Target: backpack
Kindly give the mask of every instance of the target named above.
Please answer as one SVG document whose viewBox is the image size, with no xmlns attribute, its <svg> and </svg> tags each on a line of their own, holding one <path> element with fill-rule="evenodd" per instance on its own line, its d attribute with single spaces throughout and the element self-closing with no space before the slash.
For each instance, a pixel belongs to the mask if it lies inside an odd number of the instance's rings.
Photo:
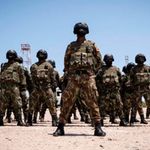
<svg viewBox="0 0 150 150">
<path fill-rule="evenodd" d="M 11 64 L 10 65 L 6 64 L 5 64 L 2 72 L 1 73 L 1 80 L 6 83 L 7 82 L 19 83 L 20 81 L 19 74 L 16 66 L 15 65 L 17 63 Z"/>
</svg>

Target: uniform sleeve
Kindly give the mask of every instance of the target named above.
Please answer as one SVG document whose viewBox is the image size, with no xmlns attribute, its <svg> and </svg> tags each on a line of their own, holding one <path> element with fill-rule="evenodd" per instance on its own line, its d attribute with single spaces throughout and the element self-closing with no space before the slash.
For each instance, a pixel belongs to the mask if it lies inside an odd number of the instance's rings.
<svg viewBox="0 0 150 150">
<path fill-rule="evenodd" d="M 20 81 L 20 86 L 21 90 L 25 90 L 26 88 L 26 79 L 23 68 L 19 65 L 18 66 L 19 75 Z"/>
<path fill-rule="evenodd" d="M 49 70 L 50 73 L 49 76 L 50 77 L 52 90 L 54 90 L 57 86 L 57 84 L 55 76 L 55 72 L 52 66 L 49 64 L 50 65 Z"/>
<path fill-rule="evenodd" d="M 68 71 L 69 69 L 69 65 L 71 53 L 71 45 L 68 45 L 65 53 L 64 62 L 64 72 Z"/>
<path fill-rule="evenodd" d="M 102 57 L 102 56 L 99 50 L 96 46 L 97 45 L 93 44 L 93 54 L 95 58 L 95 66 L 96 72 L 100 69 L 103 64 Z"/>
</svg>

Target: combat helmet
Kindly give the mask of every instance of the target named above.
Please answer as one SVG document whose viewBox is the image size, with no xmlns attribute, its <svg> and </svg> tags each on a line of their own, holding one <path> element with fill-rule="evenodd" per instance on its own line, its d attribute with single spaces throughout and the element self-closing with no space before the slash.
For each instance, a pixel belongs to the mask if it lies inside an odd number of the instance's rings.
<svg viewBox="0 0 150 150">
<path fill-rule="evenodd" d="M 76 34 L 84 35 L 89 33 L 89 29 L 87 24 L 86 23 L 78 22 L 80 23 L 76 23 L 74 27 L 73 33 Z"/>
<path fill-rule="evenodd" d="M 17 52 L 14 50 L 8 50 L 6 54 L 6 58 L 9 60 L 13 60 L 17 58 Z"/>
<path fill-rule="evenodd" d="M 132 62 L 131 62 L 127 64 L 127 70 L 129 71 L 136 65 Z"/>
<path fill-rule="evenodd" d="M 17 62 L 21 64 L 23 63 L 23 58 L 20 56 L 19 55 L 16 59 Z"/>
<path fill-rule="evenodd" d="M 110 61 L 113 62 L 114 60 L 114 58 L 112 54 L 107 54 L 105 55 L 104 56 L 103 61 L 106 62 Z"/>
<path fill-rule="evenodd" d="M 53 66 L 54 69 L 56 66 L 56 65 L 55 61 L 50 59 L 50 60 L 47 61 Z"/>
<path fill-rule="evenodd" d="M 138 64 L 143 64 L 146 60 L 146 59 L 145 55 L 140 53 L 141 54 L 137 54 L 135 58 L 135 62 Z"/>
<path fill-rule="evenodd" d="M 40 49 L 37 53 L 36 57 L 39 59 L 47 59 L 48 55 L 46 50 Z"/>
</svg>

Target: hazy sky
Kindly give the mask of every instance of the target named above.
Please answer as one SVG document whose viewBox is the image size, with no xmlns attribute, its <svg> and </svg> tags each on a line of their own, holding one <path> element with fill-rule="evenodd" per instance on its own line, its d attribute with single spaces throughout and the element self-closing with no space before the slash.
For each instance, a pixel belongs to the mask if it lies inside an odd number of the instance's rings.
<svg viewBox="0 0 150 150">
<path fill-rule="evenodd" d="M 31 53 L 32 63 L 37 62 L 36 54 L 39 49 L 43 49 L 47 50 L 49 59 L 54 59 L 56 62 L 56 66 L 59 72 L 62 73 L 64 61 L 64 55 L 67 45 L 72 41 L 76 39 L 76 37 L 73 33 L 73 27 L 75 23 L 80 22 L 86 22 L 89 26 L 90 33 L 87 35 L 87 39 L 94 41 L 99 48 L 103 56 L 107 53 L 114 55 L 115 60 L 114 64 L 118 66 L 121 70 L 125 63 L 125 56 L 129 56 L 129 60 L 134 62 L 134 58 L 137 53 L 142 53 L 146 55 L 147 59 L 147 64 L 150 64 L 150 0 L 0 0 L 0 63 L 5 62 L 6 58 L 5 57 L 7 50 L 11 49 L 15 49 L 19 55 L 22 55 L 21 50 L 21 43 L 29 43 L 31 46 Z"/>
</svg>

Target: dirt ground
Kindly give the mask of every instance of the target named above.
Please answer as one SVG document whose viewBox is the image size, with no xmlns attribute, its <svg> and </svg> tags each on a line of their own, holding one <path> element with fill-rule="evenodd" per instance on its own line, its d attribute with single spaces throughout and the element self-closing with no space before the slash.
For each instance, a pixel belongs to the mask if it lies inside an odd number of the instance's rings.
<svg viewBox="0 0 150 150">
<path fill-rule="evenodd" d="M 66 124 L 65 129 L 65 136 L 53 137 L 52 133 L 55 131 L 56 127 L 51 127 L 51 118 L 47 110 L 46 115 L 44 122 L 39 122 L 31 127 L 22 127 L 16 126 L 16 122 L 9 123 L 5 123 L 5 127 L 0 127 L 0 150 L 85 150 L 141 150 L 150 150 L 150 119 L 148 120 L 149 124 L 145 125 L 138 123 L 136 123 L 134 127 L 120 127 L 117 125 L 110 124 L 108 119 L 105 120 L 105 125 L 102 129 L 108 134 L 104 137 L 99 137 L 93 136 L 94 128 L 89 124 L 81 123 L 80 120 L 72 120 L 72 124 Z"/>
</svg>

